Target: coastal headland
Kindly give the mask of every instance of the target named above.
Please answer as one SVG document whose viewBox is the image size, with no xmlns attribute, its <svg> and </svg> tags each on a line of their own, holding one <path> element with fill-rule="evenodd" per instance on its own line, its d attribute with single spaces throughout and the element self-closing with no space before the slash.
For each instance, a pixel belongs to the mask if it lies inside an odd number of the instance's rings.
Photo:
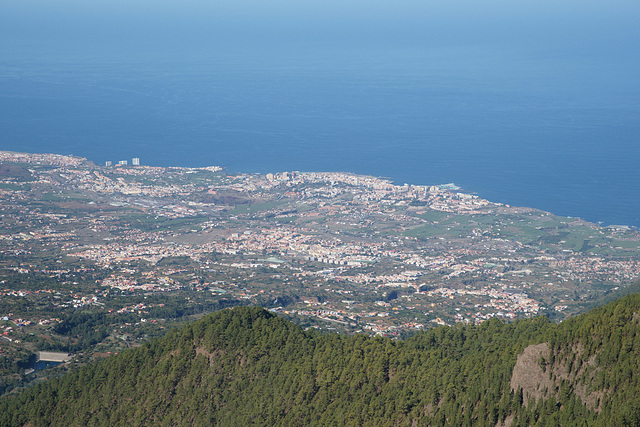
<svg viewBox="0 0 640 427">
<path fill-rule="evenodd" d="M 236 305 L 261 305 L 308 328 L 399 337 L 437 325 L 481 322 L 494 317 L 507 320 L 545 315 L 555 321 L 580 312 L 630 289 L 640 276 L 640 232 L 625 226 L 604 227 L 578 219 L 563 217 L 528 207 L 516 207 L 491 202 L 452 185 L 397 185 L 386 179 L 348 173 L 287 171 L 264 174 L 230 174 L 220 167 L 190 168 L 117 165 L 104 168 L 78 156 L 0 152 L 0 357 L 17 362 L 2 373 L 6 385 L 15 384 L 37 350 L 71 352 L 75 364 L 112 354 L 160 335 L 171 326 L 184 323 L 216 309 Z"/>
</svg>

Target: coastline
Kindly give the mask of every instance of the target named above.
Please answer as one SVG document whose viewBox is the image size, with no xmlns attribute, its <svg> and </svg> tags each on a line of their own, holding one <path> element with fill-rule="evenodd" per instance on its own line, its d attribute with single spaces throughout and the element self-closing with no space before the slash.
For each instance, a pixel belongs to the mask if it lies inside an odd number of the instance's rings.
<svg viewBox="0 0 640 427">
<path fill-rule="evenodd" d="M 138 166 L 127 164 L 118 165 L 117 161 L 108 161 L 110 166 L 101 165 L 85 157 L 71 154 L 67 155 L 54 153 L 33 153 L 2 150 L 0 154 L 0 162 L 24 163 L 38 165 L 49 165 L 57 167 L 66 166 L 81 166 L 101 168 L 116 167 L 140 167 L 202 170 L 213 169 L 231 174 L 252 174 L 265 175 L 283 173 L 274 171 L 268 172 L 236 172 L 224 166 L 154 166 L 142 164 Z M 397 187 L 409 186 L 418 188 L 435 186 L 443 190 L 448 190 L 478 196 L 491 202 L 508 206 L 516 206 L 511 203 L 506 203 L 500 196 L 497 201 L 491 197 L 484 197 L 483 193 L 449 182 L 450 183 L 412 184 L 405 183 Z M 640 226 L 633 224 L 621 224 L 611 223 L 599 220 L 589 220 L 577 215 L 563 215 L 552 210 L 541 209 L 541 210 L 570 218 L 593 223 L 604 228 L 608 227 L 613 228 L 640 230 Z M 293 173 L 310 173 L 360 176 L 364 178 L 374 178 L 395 185 L 396 180 L 392 177 L 377 176 L 373 174 L 339 171 L 296 171 Z M 539 207 L 522 204 L 518 206 L 539 209 Z"/>
</svg>

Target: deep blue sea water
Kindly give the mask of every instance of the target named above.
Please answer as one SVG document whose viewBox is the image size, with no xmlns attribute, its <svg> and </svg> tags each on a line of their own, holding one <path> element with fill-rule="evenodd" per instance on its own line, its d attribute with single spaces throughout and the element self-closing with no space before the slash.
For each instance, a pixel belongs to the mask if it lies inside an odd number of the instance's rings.
<svg viewBox="0 0 640 427">
<path fill-rule="evenodd" d="M 571 56 L 551 50 L 536 52 L 490 46 L 408 49 L 386 48 L 272 51 L 256 49 L 184 52 L 172 57 L 149 53 L 124 56 L 101 51 L 62 54 L 5 48 L 0 59 L 0 149 L 81 155 L 99 164 L 138 156 L 145 165 L 207 166 L 218 165 L 238 172 L 301 171 L 344 171 L 388 177 L 397 183 L 432 184 L 452 182 L 489 200 L 527 206 L 607 224 L 640 225 L 640 86 L 635 59 Z"/>
</svg>

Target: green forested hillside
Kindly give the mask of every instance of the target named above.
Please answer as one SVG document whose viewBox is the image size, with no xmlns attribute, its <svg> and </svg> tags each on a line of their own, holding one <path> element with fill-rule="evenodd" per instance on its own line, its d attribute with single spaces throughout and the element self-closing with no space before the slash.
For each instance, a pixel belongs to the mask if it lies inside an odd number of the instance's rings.
<svg viewBox="0 0 640 427">
<path fill-rule="evenodd" d="M 150 343 L 0 400 L 0 425 L 64 426 L 79 425 L 265 425 L 341 425 L 488 425 L 638 425 L 640 421 L 640 337 L 640 294 L 628 296 L 556 326 L 544 318 L 506 324 L 494 319 L 477 326 L 442 327 L 424 332 L 404 341 L 358 336 L 328 335 L 306 331 L 258 307 L 219 311 Z"/>
</svg>

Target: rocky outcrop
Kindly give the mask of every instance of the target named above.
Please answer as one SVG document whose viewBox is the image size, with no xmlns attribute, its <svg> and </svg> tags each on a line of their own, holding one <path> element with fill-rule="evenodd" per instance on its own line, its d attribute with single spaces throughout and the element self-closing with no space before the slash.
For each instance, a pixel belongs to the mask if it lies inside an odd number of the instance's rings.
<svg viewBox="0 0 640 427">
<path fill-rule="evenodd" d="M 522 388 L 523 402 L 525 406 L 531 401 L 536 402 L 541 398 L 547 398 L 558 393 L 563 381 L 568 382 L 571 390 L 591 410 L 600 411 L 599 404 L 605 392 L 599 391 L 588 392 L 587 385 L 583 382 L 579 382 L 578 378 L 582 377 L 588 368 L 595 368 L 595 355 L 576 371 L 570 373 L 565 362 L 560 361 L 550 364 L 550 349 L 548 343 L 543 343 L 528 346 L 517 358 L 511 379 L 511 389 L 515 392 Z M 576 346 L 575 353 L 579 356 L 583 351 L 580 346 Z M 591 378 L 598 368 L 589 372 Z"/>
<path fill-rule="evenodd" d="M 550 378 L 550 374 L 544 370 L 541 361 L 549 358 L 550 350 L 547 343 L 532 345 L 525 348 L 522 354 L 519 355 L 513 370 L 511 381 L 511 388 L 514 392 L 522 388 L 524 405 L 531 399 L 535 401 L 542 397 L 547 397 L 549 390 L 554 390 L 556 385 L 554 381 Z"/>
</svg>

